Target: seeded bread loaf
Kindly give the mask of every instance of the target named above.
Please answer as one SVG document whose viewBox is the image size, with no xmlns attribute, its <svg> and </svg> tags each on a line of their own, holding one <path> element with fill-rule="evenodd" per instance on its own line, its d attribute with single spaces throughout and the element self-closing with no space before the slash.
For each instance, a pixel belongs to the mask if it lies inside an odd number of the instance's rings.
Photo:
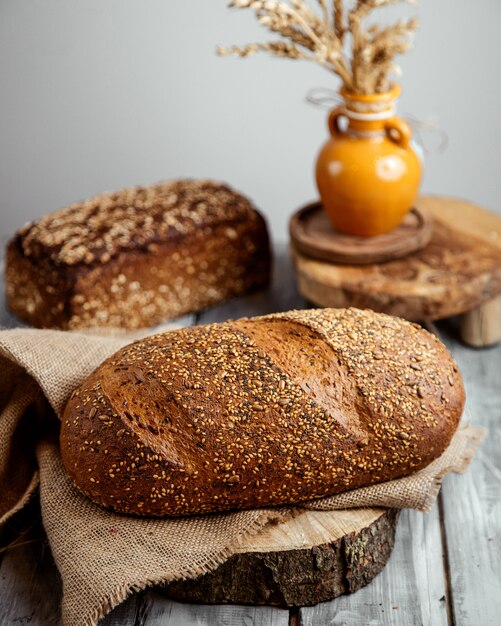
<svg viewBox="0 0 501 626">
<path fill-rule="evenodd" d="M 126 347 L 107 360 L 74 392 L 65 409 L 61 432 L 61 452 L 65 467 L 79 489 L 97 503 L 124 513 L 174 516 L 300 502 L 407 475 L 427 465 L 444 451 L 456 428 L 465 402 L 462 381 L 453 359 L 438 339 L 415 324 L 370 311 L 326 309 L 292 312 L 174 331 L 156 335 Z"/>
<path fill-rule="evenodd" d="M 154 325 L 166 319 L 208 307 L 233 297 L 265 287 L 269 280 L 270 266 L 269 242 L 265 221 L 248 200 L 226 186 L 209 181 L 182 180 L 145 187 L 128 188 L 111 194 L 104 194 L 49 215 L 24 227 L 8 245 L 6 260 L 6 282 L 8 307 L 19 317 L 33 326 L 76 329 L 86 327 L 112 327 L 135 328 Z"/>
</svg>

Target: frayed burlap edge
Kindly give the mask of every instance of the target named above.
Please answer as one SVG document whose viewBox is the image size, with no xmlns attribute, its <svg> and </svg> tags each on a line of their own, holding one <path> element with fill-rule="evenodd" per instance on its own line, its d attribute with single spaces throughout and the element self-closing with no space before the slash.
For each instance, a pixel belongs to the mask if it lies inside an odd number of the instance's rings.
<svg viewBox="0 0 501 626">
<path fill-rule="evenodd" d="M 430 512 L 437 498 L 441 488 L 443 480 L 447 474 L 451 472 L 463 474 L 470 464 L 480 443 L 483 441 L 487 434 L 485 429 L 477 427 L 470 427 L 470 436 L 467 442 L 466 447 L 461 457 L 461 462 L 450 469 L 445 468 L 438 473 L 433 479 L 433 483 L 429 491 L 424 497 L 422 506 L 418 510 L 425 512 Z"/>
<path fill-rule="evenodd" d="M 231 544 L 221 551 L 218 555 L 212 557 L 203 567 L 193 568 L 186 568 L 174 576 L 160 576 L 146 580 L 138 581 L 126 586 L 118 586 L 101 599 L 100 604 L 81 622 L 81 626 L 97 626 L 98 622 L 106 617 L 111 611 L 124 602 L 133 594 L 153 587 L 178 580 L 194 579 L 216 569 L 234 555 L 240 545 L 250 537 L 255 536 L 265 528 L 268 524 L 285 522 L 301 514 L 301 510 L 290 509 L 285 512 L 278 512 L 257 520 Z M 64 621 L 61 626 L 65 626 Z"/>
</svg>

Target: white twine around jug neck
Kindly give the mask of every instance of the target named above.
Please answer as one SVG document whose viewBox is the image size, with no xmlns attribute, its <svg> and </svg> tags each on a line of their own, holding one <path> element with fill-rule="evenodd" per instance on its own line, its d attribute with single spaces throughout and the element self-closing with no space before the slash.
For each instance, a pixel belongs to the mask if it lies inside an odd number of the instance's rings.
<svg viewBox="0 0 501 626">
<path fill-rule="evenodd" d="M 447 149 L 449 141 L 448 133 L 435 122 L 431 120 L 422 119 L 408 113 L 404 113 L 400 116 L 406 120 L 413 130 L 414 139 L 425 155 L 442 154 Z M 334 107 L 345 104 L 342 96 L 335 90 L 322 87 L 316 87 L 309 90 L 306 95 L 306 101 L 313 106 L 326 110 L 330 110 Z M 433 143 L 430 143 L 430 137 L 433 137 Z"/>
</svg>

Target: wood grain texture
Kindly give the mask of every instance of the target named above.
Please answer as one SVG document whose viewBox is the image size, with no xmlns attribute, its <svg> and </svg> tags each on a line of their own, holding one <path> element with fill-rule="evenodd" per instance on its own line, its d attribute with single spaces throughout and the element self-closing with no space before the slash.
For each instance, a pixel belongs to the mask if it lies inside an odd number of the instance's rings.
<svg viewBox="0 0 501 626">
<path fill-rule="evenodd" d="M 365 265 L 384 262 L 404 257 L 425 247 L 431 239 L 433 224 L 429 214 L 414 207 L 407 215 L 399 226 L 384 234 L 370 237 L 359 237 L 345 234 L 335 229 L 320 203 L 316 202 L 303 207 L 292 216 L 289 228 L 292 243 L 299 252 L 312 258 L 326 261 L 331 263 Z"/>
<path fill-rule="evenodd" d="M 267 607 L 221 606 L 211 606 L 182 604 L 169 600 L 153 591 L 148 593 L 146 611 L 143 619 L 137 623 L 137 626 L 289 626 L 289 611 Z"/>
<path fill-rule="evenodd" d="M 53 560 L 41 522 L 41 517 L 38 503 L 35 498 L 18 515 L 11 519 L 3 530 L 1 545 L 10 546 L 4 553 L 0 565 L 0 625 L 28 624 L 36 626 L 57 626 L 60 618 L 61 581 Z"/>
<path fill-rule="evenodd" d="M 387 562 L 393 548 L 398 515 L 397 510 L 357 509 L 351 511 L 329 512 L 307 512 L 285 523 L 272 527 L 253 537 L 249 537 L 239 551 L 214 571 L 191 581 L 182 581 L 166 584 L 165 593 L 176 600 L 213 604 L 222 603 L 282 606 L 280 607 L 309 606 L 335 598 L 345 593 L 352 593 L 364 586 L 380 572 Z"/>
<path fill-rule="evenodd" d="M 311 608 L 301 608 L 300 613 L 300 626 L 318 626 L 326 624 L 332 626 L 447 626 L 446 604 L 438 510 L 436 506 L 428 516 L 414 511 L 402 511 L 398 528 L 394 551 L 386 568 L 366 587 L 351 595 L 343 596 L 332 602 L 323 603 Z"/>
<path fill-rule="evenodd" d="M 467 402 L 465 417 L 476 425 L 484 426 L 488 433 L 469 469 L 463 476 L 450 475 L 445 478 L 443 492 L 444 518 L 452 594 L 453 623 L 458 625 L 498 626 L 501 622 L 501 387 L 500 383 L 501 361 L 501 346 L 483 351 L 473 351 L 448 338 L 447 343 L 457 361 L 465 379 Z"/>
<path fill-rule="evenodd" d="M 337 265 L 315 260 L 295 251 L 294 256 L 299 291 L 304 297 L 321 306 L 369 308 L 413 320 L 433 320 L 445 318 L 472 310 L 501 293 L 501 217 L 467 202 L 434 196 L 424 196 L 418 200 L 418 206 L 433 216 L 434 228 L 431 241 L 424 249 L 405 258 L 380 264 L 360 266 L 350 265 Z"/>
<path fill-rule="evenodd" d="M 32 526 L 29 521 L 30 517 L 40 515 L 35 501 L 11 521 L 2 536 L 2 541 L 15 542 L 13 547 L 0 555 L 0 624 L 4 626 L 29 624 L 31 626 L 58 626 L 60 618 L 60 606 L 62 590 L 60 578 L 52 557 L 45 534 L 39 522 Z M 222 619 L 218 621 L 218 607 L 214 607 L 212 612 L 207 617 L 216 621 L 201 621 L 200 617 L 203 613 L 203 607 L 186 607 L 180 610 L 164 599 L 160 599 L 158 610 L 152 612 L 166 620 L 158 623 L 185 626 L 198 626 L 202 624 L 231 623 L 238 624 L 242 612 L 229 606 L 222 614 Z M 146 591 L 141 593 L 134 594 L 116 608 L 100 622 L 100 626 L 142 626 L 149 622 L 148 617 L 158 596 L 153 592 Z M 262 614 L 264 619 L 263 624 L 269 624 L 269 615 L 271 610 L 265 610 Z M 234 620 L 226 623 L 226 617 Z M 249 623 L 262 624 L 258 621 Z M 171 615 L 172 620 L 167 619 Z"/>
<path fill-rule="evenodd" d="M 494 345 L 501 340 L 501 295 L 482 304 L 473 310 L 463 314 L 460 320 L 460 325 L 461 339 L 468 345 L 474 347 L 486 347 Z"/>
</svg>

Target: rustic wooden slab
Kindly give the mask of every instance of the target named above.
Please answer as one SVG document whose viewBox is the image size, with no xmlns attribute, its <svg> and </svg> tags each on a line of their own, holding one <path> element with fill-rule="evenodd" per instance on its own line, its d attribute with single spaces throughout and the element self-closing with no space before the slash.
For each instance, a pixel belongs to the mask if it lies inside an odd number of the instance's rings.
<svg viewBox="0 0 501 626">
<path fill-rule="evenodd" d="M 364 265 L 384 262 L 406 256 L 425 247 L 431 239 L 433 223 L 429 214 L 420 210 L 416 207 L 409 212 L 400 225 L 391 231 L 380 235 L 369 237 L 359 237 L 345 234 L 336 230 L 319 201 L 304 207 L 295 213 L 290 220 L 289 231 L 292 244 L 300 253 L 312 258 L 336 264 Z"/>
<path fill-rule="evenodd" d="M 473 311 L 499 296 L 501 292 L 501 217 L 465 201 L 432 196 L 423 196 L 418 201 L 417 206 L 433 216 L 434 226 L 431 241 L 424 249 L 407 257 L 388 262 L 363 266 L 333 264 L 313 259 L 294 249 L 293 253 L 299 290 L 305 298 L 321 306 L 370 308 L 416 321 L 441 319 Z M 465 331 L 463 338 L 477 346 L 495 343 L 501 339 L 501 321 L 498 314 L 494 313 L 491 306 L 488 312 L 481 311 L 479 315 L 470 316 L 470 322 L 464 325 Z M 471 327 L 477 323 L 476 333 Z"/>
<path fill-rule="evenodd" d="M 356 509 L 348 511 L 328 512 L 306 512 L 287 522 L 272 526 L 261 533 L 247 538 L 235 554 L 216 570 L 194 580 L 170 583 L 163 589 L 169 597 L 183 601 L 213 604 L 239 604 L 270 605 L 286 607 L 311 606 L 337 597 L 346 593 L 353 593 L 367 584 L 384 568 L 393 548 L 398 512 L 394 510 L 374 509 Z"/>
</svg>

